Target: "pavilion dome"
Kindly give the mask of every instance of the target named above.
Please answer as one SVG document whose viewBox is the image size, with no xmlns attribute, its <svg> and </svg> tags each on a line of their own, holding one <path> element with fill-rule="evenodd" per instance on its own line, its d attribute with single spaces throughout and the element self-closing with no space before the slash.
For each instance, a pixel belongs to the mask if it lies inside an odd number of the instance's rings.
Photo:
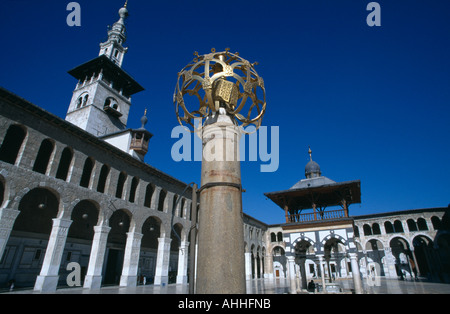
<svg viewBox="0 0 450 314">
<path fill-rule="evenodd" d="M 305 167 L 305 174 L 306 178 L 310 178 L 319 177 L 321 176 L 321 172 L 319 164 L 317 162 L 313 161 L 311 156 L 312 152 L 309 148 L 310 160 Z"/>
</svg>

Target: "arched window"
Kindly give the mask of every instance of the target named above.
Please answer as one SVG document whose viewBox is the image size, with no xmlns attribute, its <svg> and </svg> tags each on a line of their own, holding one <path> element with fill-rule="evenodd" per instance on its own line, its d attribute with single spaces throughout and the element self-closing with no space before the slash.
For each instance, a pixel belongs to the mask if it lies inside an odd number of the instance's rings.
<svg viewBox="0 0 450 314">
<path fill-rule="evenodd" d="M 185 199 L 183 198 L 182 197 L 180 209 L 180 213 L 179 217 L 183 218 L 185 214 Z"/>
<path fill-rule="evenodd" d="M 146 188 L 146 190 L 144 202 L 144 206 L 150 208 L 151 206 L 151 201 L 154 190 L 154 188 L 152 184 L 148 184 Z"/>
<path fill-rule="evenodd" d="M 417 227 L 416 222 L 412 219 L 408 219 L 407 222 L 408 228 L 410 232 L 413 232 L 418 230 Z"/>
<path fill-rule="evenodd" d="M 82 97 L 79 97 L 77 100 L 77 104 L 76 108 L 78 109 L 81 108 L 83 100 Z"/>
<path fill-rule="evenodd" d="M 276 235 L 276 234 L 272 232 L 271 235 L 271 242 L 277 242 Z"/>
<path fill-rule="evenodd" d="M 88 188 L 89 186 L 90 181 L 92 173 L 93 168 L 94 166 L 94 162 L 92 158 L 88 157 L 85 162 L 83 169 L 82 175 L 80 181 L 80 186 Z"/>
<path fill-rule="evenodd" d="M 61 155 L 61 157 L 57 171 L 56 176 L 57 179 L 65 180 L 66 182 L 73 156 L 73 154 L 72 150 L 68 147 L 66 147 L 63 151 Z"/>
<path fill-rule="evenodd" d="M 111 168 L 107 165 L 103 165 L 100 172 L 100 175 L 97 187 L 97 191 L 101 193 L 104 193 L 105 191 L 107 179 L 109 175 L 110 169 Z"/>
<path fill-rule="evenodd" d="M 283 237 L 282 232 L 278 232 L 277 235 L 277 240 L 278 242 L 282 242 L 283 241 Z"/>
<path fill-rule="evenodd" d="M 86 106 L 89 98 L 89 95 L 85 95 L 83 99 L 83 107 Z"/>
<path fill-rule="evenodd" d="M 131 185 L 129 198 L 129 202 L 135 203 L 134 202 L 135 200 L 136 192 L 139 182 L 139 178 L 135 177 L 132 180 Z"/>
<path fill-rule="evenodd" d="M 404 232 L 403 227 L 401 221 L 397 220 L 395 220 L 394 223 L 394 229 L 396 233 L 403 232 Z"/>
<path fill-rule="evenodd" d="M 164 210 L 164 204 L 167 193 L 165 190 L 161 190 L 160 193 L 159 199 L 158 206 L 157 210 L 163 212 Z"/>
<path fill-rule="evenodd" d="M 378 223 L 374 223 L 372 226 L 372 229 L 373 235 L 381 235 L 381 231 L 380 227 Z"/>
<path fill-rule="evenodd" d="M 0 148 L 0 160 L 14 165 L 18 156 L 19 152 L 21 148 L 26 135 L 26 130 L 18 125 L 11 125 L 8 129 L 4 139 Z"/>
<path fill-rule="evenodd" d="M 394 233 L 394 228 L 391 222 L 390 221 L 386 221 L 384 224 L 385 228 L 387 234 Z"/>
<path fill-rule="evenodd" d="M 372 231 L 371 227 L 367 224 L 364 224 L 363 229 L 363 231 L 365 236 L 369 236 L 372 235 Z"/>
<path fill-rule="evenodd" d="M 423 218 L 419 218 L 417 221 L 418 229 L 421 231 L 427 231 L 428 229 L 428 227 L 425 219 Z"/>
<path fill-rule="evenodd" d="M 127 175 L 125 172 L 121 172 L 119 176 L 116 191 L 116 195 L 114 195 L 118 198 L 122 198 L 123 191 L 125 182 L 127 177 Z"/>
<path fill-rule="evenodd" d="M 434 230 L 436 230 L 440 229 L 441 222 L 439 218 L 437 216 L 433 216 L 431 219 L 431 220 Z"/>
<path fill-rule="evenodd" d="M 39 150 L 33 167 L 33 171 L 44 174 L 46 173 L 52 152 L 53 152 L 54 146 L 53 142 L 47 139 L 46 139 L 42 141 L 42 142 Z"/>
</svg>

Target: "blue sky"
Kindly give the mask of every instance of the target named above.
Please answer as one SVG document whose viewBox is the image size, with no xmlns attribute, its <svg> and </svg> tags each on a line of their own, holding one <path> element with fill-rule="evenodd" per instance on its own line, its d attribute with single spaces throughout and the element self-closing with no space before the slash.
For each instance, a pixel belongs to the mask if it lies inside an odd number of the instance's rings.
<svg viewBox="0 0 450 314">
<path fill-rule="evenodd" d="M 350 214 L 355 215 L 407 209 L 447 206 L 450 202 L 450 147 L 449 143 L 450 125 L 450 2 L 442 0 L 418 1 L 413 0 L 379 1 L 381 9 L 381 27 L 369 27 L 366 23 L 368 0 L 274 1 L 259 0 L 219 1 L 159 1 L 129 0 L 130 16 L 127 23 L 129 51 L 122 67 L 146 89 L 133 97 L 128 127 L 140 127 L 140 120 L 145 108 L 149 109 L 147 129 L 154 134 L 146 162 L 187 183 L 193 181 L 200 182 L 200 162 L 174 162 L 171 157 L 171 147 L 177 140 L 171 138 L 171 131 L 177 125 L 172 99 L 178 72 L 193 59 L 193 52 L 209 53 L 213 47 L 220 51 L 229 48 L 251 62 L 258 61 L 257 72 L 264 78 L 267 97 L 267 111 L 263 122 L 264 126 L 280 126 L 280 166 L 274 173 L 260 173 L 260 162 L 242 162 L 243 205 L 245 212 L 268 224 L 284 223 L 284 212 L 262 194 L 287 189 L 304 177 L 304 167 L 309 160 L 308 145 L 313 149 L 313 159 L 320 164 L 323 175 L 335 181 L 361 180 L 362 203 L 350 206 Z M 0 85 L 64 119 L 76 81 L 66 71 L 98 56 L 100 42 L 107 38 L 107 27 L 119 19 L 117 13 L 124 0 L 77 1 L 81 6 L 81 27 L 69 27 L 66 23 L 68 1 L 3 0 L 0 12 L 0 26 L 2 30 Z"/>
</svg>

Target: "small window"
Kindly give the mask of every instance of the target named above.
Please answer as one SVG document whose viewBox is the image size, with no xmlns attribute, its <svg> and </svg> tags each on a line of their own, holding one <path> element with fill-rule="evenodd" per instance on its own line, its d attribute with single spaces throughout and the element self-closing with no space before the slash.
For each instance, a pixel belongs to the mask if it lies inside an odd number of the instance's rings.
<svg viewBox="0 0 450 314">
<path fill-rule="evenodd" d="M 45 174 L 48 167 L 48 166 L 54 147 L 53 143 L 50 140 L 46 139 L 42 141 L 40 148 L 33 167 L 33 171 L 43 174 Z"/>
<path fill-rule="evenodd" d="M 0 160 L 14 165 L 18 156 L 26 135 L 26 130 L 18 125 L 13 125 L 9 127 L 4 139 L 1 145 L 0 150 Z"/>
</svg>

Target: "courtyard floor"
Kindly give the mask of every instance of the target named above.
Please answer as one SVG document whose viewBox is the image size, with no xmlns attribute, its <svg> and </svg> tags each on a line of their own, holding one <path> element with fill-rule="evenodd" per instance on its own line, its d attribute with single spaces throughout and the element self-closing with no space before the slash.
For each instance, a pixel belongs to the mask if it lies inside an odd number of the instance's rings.
<svg viewBox="0 0 450 314">
<path fill-rule="evenodd" d="M 364 293 L 368 294 L 450 294 L 450 284 L 433 283 L 420 280 L 419 281 L 390 279 L 380 279 L 380 286 L 369 286 L 365 280 L 363 280 Z M 99 290 L 92 290 L 80 288 L 59 289 L 51 294 L 188 294 L 189 290 L 188 285 L 169 284 L 165 286 L 157 286 L 151 285 L 132 287 L 123 287 L 115 286 L 103 287 Z M 247 294 L 291 294 L 290 281 L 286 279 L 255 279 L 247 281 Z M 344 293 L 350 293 L 353 288 L 353 282 L 350 278 L 337 280 Z M 41 294 L 32 290 L 20 290 L 9 292 L 2 294 Z M 314 280 L 318 284 L 320 280 Z"/>
</svg>

